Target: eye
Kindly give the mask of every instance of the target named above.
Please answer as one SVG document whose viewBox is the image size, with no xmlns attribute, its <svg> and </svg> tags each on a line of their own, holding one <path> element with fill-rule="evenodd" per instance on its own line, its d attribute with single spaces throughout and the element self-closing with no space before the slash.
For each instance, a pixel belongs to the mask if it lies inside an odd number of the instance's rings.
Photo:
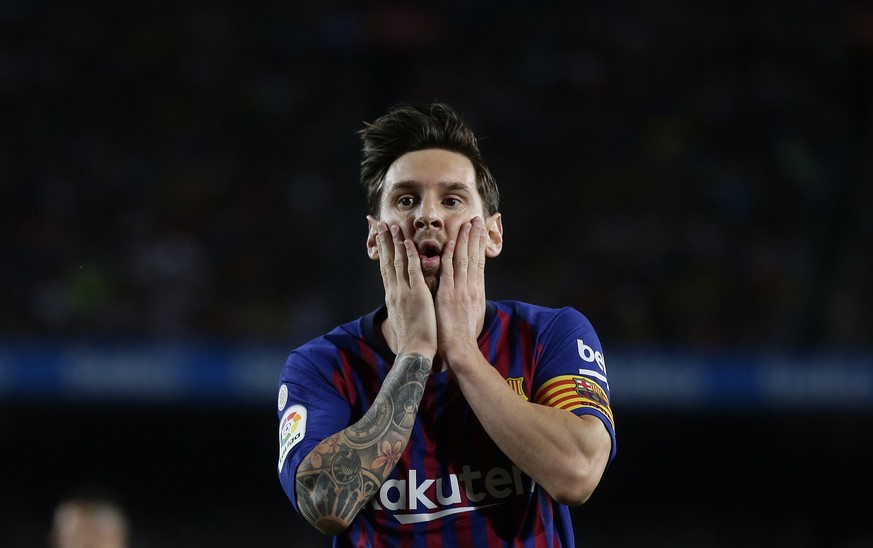
<svg viewBox="0 0 873 548">
<path fill-rule="evenodd" d="M 444 200 L 444 204 L 448 207 L 452 208 L 457 207 L 461 205 L 461 200 L 455 197 L 448 197 Z"/>
<path fill-rule="evenodd" d="M 410 207 L 414 205 L 415 201 L 413 197 L 409 195 L 405 195 L 398 198 L 397 202 L 398 206 L 403 207 Z"/>
</svg>

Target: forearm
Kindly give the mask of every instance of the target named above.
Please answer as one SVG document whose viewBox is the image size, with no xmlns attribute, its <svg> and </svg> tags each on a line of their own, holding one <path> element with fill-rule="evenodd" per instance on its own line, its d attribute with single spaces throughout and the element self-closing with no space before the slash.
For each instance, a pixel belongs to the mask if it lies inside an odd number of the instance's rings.
<svg viewBox="0 0 873 548">
<path fill-rule="evenodd" d="M 371 407 L 358 422 L 324 440 L 311 451 L 298 467 L 296 478 L 297 501 L 301 514 L 318 529 L 327 534 L 335 534 L 347 528 L 357 514 L 379 489 L 393 469 L 407 445 L 417 411 L 432 365 L 432 360 L 419 354 L 399 354 Z"/>
<path fill-rule="evenodd" d="M 528 402 L 511 389 L 501 375 L 478 353 L 450 364 L 461 389 L 475 414 L 493 441 L 517 466 L 545 489 L 557 502 L 574 505 L 585 502 L 599 482 L 607 463 L 611 446 L 610 436 L 600 420 L 592 416 L 577 416 L 567 411 Z"/>
</svg>

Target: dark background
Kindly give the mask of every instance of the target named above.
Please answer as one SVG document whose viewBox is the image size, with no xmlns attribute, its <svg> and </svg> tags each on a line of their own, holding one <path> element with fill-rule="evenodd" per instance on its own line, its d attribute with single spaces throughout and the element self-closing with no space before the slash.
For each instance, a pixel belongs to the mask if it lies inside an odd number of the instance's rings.
<svg viewBox="0 0 873 548">
<path fill-rule="evenodd" d="M 870 545 L 873 480 L 869 471 L 873 456 L 870 440 L 873 424 L 870 415 L 821 414 L 632 412 L 616 409 L 620 450 L 590 501 L 572 511 L 578 546 L 662 547 L 697 546 L 861 547 Z M 3 490 L 0 535 L 4 547 L 42 547 L 55 499 L 73 488 L 97 486 L 119 499 L 131 515 L 136 547 L 317 547 L 331 544 L 296 514 L 278 484 L 275 472 L 276 448 L 274 417 L 270 410 L 214 408 L 53 407 L 4 409 L 3 435 Z"/>
<path fill-rule="evenodd" d="M 218 349 L 228 341 L 274 349 L 276 379 L 287 350 L 380 304 L 379 272 L 365 257 L 365 199 L 358 182 L 359 143 L 353 133 L 397 102 L 448 101 L 477 129 L 501 191 L 506 243 L 503 255 L 489 264 L 489 296 L 580 308 L 598 329 L 610 367 L 620 452 L 591 501 L 574 512 L 580 546 L 858 546 L 873 545 L 870 464 L 873 460 L 873 394 L 861 387 L 849 405 L 832 405 L 842 387 L 825 386 L 801 405 L 725 405 L 743 395 L 727 389 L 699 401 L 674 406 L 669 392 L 650 398 L 622 394 L 620 354 L 633 350 L 667 365 L 675 354 L 702 355 L 744 372 L 760 353 L 786 352 L 797 358 L 798 371 L 819 367 L 803 356 L 839 355 L 873 368 L 873 146 L 873 10 L 861 3 L 805 0 L 791 3 L 717 2 L 507 2 L 244 4 L 4 2 L 0 8 L 0 390 L 13 361 L 31 363 L 36 385 L 56 378 L 41 375 L 40 353 L 26 348 L 183 343 Z M 255 400 L 228 400 L 219 389 L 207 397 L 82 398 L 53 385 L 42 392 L 0 391 L 0 547 L 43 546 L 53 506 L 68 491 L 92 484 L 116 494 L 132 516 L 135 546 L 317 546 L 277 485 L 273 385 Z"/>
</svg>

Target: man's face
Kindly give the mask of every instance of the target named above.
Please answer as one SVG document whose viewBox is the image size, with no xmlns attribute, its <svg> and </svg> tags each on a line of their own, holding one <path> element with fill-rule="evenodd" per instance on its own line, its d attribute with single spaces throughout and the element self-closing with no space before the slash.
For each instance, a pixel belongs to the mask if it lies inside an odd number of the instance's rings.
<svg viewBox="0 0 873 548">
<path fill-rule="evenodd" d="M 442 149 L 426 149 L 408 153 L 398 158 L 389 168 L 386 174 L 380 204 L 380 220 L 400 227 L 404 236 L 414 242 L 420 255 L 422 270 L 428 286 L 434 293 L 438 286 L 442 252 L 447 241 L 456 240 L 461 226 L 477 216 L 482 217 L 489 231 L 489 246 L 485 255 L 493 257 L 499 253 L 502 242 L 502 227 L 499 212 L 486 219 L 484 217 L 482 200 L 476 188 L 476 173 L 469 159 L 462 154 Z M 371 219 L 368 249 L 371 258 L 378 259 L 378 249 L 375 238 L 375 223 Z"/>
</svg>

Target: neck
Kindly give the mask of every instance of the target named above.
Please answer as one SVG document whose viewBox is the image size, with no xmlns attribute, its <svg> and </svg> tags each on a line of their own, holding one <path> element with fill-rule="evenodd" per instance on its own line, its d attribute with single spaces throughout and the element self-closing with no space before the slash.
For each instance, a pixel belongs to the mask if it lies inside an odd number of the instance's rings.
<svg viewBox="0 0 873 548">
<path fill-rule="evenodd" d="M 390 350 L 396 355 L 398 354 L 398 347 L 396 334 L 391 326 L 390 317 L 390 310 L 385 320 L 383 320 L 380 326 L 380 332 Z M 438 353 L 434 358 L 433 363 L 433 372 L 441 372 L 447 370 L 447 364 L 443 361 Z M 484 316 L 479 319 L 477 327 L 477 331 L 481 333 L 481 331 L 484 325 Z"/>
</svg>

